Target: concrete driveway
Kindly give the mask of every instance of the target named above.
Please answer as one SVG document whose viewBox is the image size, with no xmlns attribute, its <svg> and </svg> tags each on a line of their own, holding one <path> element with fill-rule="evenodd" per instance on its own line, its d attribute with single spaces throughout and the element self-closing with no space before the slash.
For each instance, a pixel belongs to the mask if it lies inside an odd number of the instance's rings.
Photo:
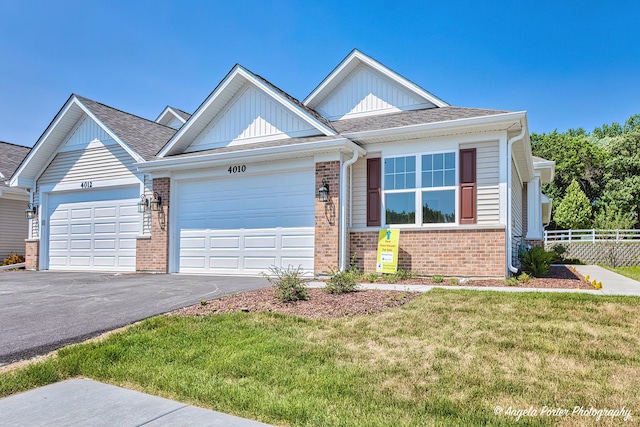
<svg viewBox="0 0 640 427">
<path fill-rule="evenodd" d="M 0 365 L 45 353 L 71 343 L 79 342 L 103 332 L 127 325 L 145 318 L 197 303 L 202 299 L 212 299 L 231 294 L 270 286 L 265 278 L 173 275 L 150 275 L 97 273 L 12 271 L 0 273 Z"/>
</svg>

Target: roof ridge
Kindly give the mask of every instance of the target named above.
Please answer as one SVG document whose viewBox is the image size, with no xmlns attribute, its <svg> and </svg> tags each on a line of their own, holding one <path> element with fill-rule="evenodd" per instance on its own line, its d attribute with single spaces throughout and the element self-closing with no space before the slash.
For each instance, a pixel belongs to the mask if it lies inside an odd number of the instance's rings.
<svg viewBox="0 0 640 427">
<path fill-rule="evenodd" d="M 77 98 L 81 100 L 86 100 L 110 109 L 130 116 L 153 124 L 155 125 L 162 126 L 170 129 L 174 129 L 170 127 L 159 123 L 154 121 L 137 115 L 105 104 L 98 101 L 93 100 L 74 93 L 73 95 Z"/>
</svg>

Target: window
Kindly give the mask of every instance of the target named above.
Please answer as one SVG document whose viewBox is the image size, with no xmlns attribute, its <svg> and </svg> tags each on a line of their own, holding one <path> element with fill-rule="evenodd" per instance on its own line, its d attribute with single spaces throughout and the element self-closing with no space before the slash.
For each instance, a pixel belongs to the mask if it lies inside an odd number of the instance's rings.
<svg viewBox="0 0 640 427">
<path fill-rule="evenodd" d="M 425 224 L 456 223 L 456 156 L 454 152 L 388 158 L 384 159 L 384 180 L 385 223 L 389 225 L 408 224 Z"/>
</svg>

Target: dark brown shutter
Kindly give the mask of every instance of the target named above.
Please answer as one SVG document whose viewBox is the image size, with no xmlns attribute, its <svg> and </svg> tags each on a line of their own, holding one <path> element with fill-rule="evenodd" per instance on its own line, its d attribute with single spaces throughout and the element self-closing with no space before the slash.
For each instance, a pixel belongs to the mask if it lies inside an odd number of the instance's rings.
<svg viewBox="0 0 640 427">
<path fill-rule="evenodd" d="M 460 149 L 460 156 L 460 224 L 475 224 L 477 215 L 476 198 L 477 189 L 476 178 L 476 148 L 469 149 Z"/>
<path fill-rule="evenodd" d="M 371 158 L 367 160 L 367 226 L 381 226 L 381 158 Z"/>
</svg>

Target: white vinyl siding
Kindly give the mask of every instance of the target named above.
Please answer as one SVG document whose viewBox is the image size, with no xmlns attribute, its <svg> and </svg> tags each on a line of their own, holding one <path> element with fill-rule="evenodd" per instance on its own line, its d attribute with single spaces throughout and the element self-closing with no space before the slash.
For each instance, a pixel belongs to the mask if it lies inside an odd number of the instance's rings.
<svg viewBox="0 0 640 427">
<path fill-rule="evenodd" d="M 76 125 L 72 130 L 63 143 L 62 146 L 68 149 L 84 149 L 91 141 L 99 141 L 103 143 L 114 141 L 99 124 L 85 115 Z"/>
<path fill-rule="evenodd" d="M 428 103 L 402 88 L 381 74 L 367 67 L 359 66 L 335 89 L 329 97 L 321 102 L 317 109 L 322 115 L 332 120 L 378 112 L 383 113 L 412 109 L 433 107 L 433 104 Z"/>
<path fill-rule="evenodd" d="M 522 212 L 523 204 L 522 199 L 523 191 L 522 184 L 518 175 L 515 164 L 512 160 L 511 166 L 512 170 L 512 192 L 511 190 L 512 197 L 512 259 L 514 267 L 519 265 L 518 258 L 518 251 L 522 242 L 523 230 L 523 210 Z"/>
<path fill-rule="evenodd" d="M 352 204 L 352 228 L 359 228 L 366 227 L 367 223 L 366 219 L 367 217 L 367 158 L 373 158 L 369 156 L 360 159 L 352 166 L 353 170 L 353 182 L 352 195 L 353 199 Z"/>
<path fill-rule="evenodd" d="M 134 161 L 128 153 L 118 144 L 77 151 L 67 151 L 58 153 L 37 181 L 39 186 L 50 184 L 81 182 L 90 180 L 111 179 L 135 176 Z"/>
<path fill-rule="evenodd" d="M 248 143 L 267 138 L 274 139 L 298 136 L 317 135 L 318 131 L 289 111 L 281 104 L 255 86 L 246 84 L 221 112 L 206 127 L 195 139 L 193 143 L 185 151 L 194 151 Z"/>
<path fill-rule="evenodd" d="M 477 143 L 461 144 L 460 149 L 476 148 L 476 173 L 477 195 L 477 225 L 494 225 L 499 223 L 499 203 L 500 199 L 499 188 L 499 146 L 497 141 L 486 143 Z"/>
<path fill-rule="evenodd" d="M 265 272 L 273 265 L 285 268 L 290 265 L 296 267 L 301 266 L 306 272 L 313 273 L 315 220 L 315 175 L 313 170 L 294 171 L 238 176 L 192 181 L 177 182 L 177 271 L 185 273 L 234 274 L 255 275 Z"/>
<path fill-rule="evenodd" d="M 28 226 L 28 221 L 25 217 L 26 201 L 22 201 L 7 199 L 0 199 L 0 265 L 5 257 L 10 253 L 17 253 L 23 255 L 25 254 L 25 239 L 27 238 Z"/>
</svg>

